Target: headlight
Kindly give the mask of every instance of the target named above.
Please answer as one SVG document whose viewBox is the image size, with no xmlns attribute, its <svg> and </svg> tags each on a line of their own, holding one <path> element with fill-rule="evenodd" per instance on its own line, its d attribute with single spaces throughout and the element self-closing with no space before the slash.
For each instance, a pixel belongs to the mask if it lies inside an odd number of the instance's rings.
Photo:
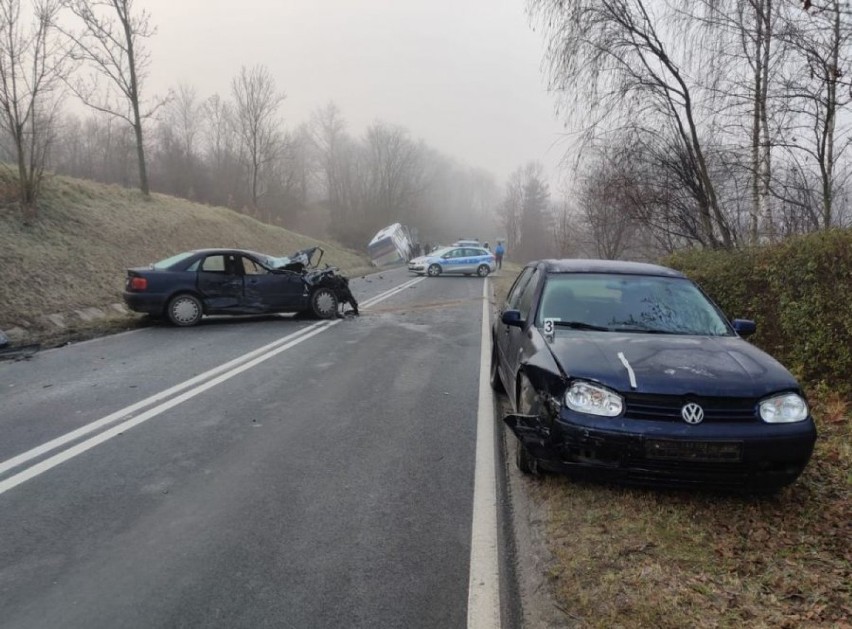
<svg viewBox="0 0 852 629">
<path fill-rule="evenodd" d="M 770 398 L 761 402 L 759 408 L 761 418 L 768 423 L 790 423 L 802 421 L 806 419 L 808 415 L 808 409 L 806 401 L 800 396 L 794 393 L 789 393 Z"/>
<path fill-rule="evenodd" d="M 581 381 L 574 381 L 565 393 L 565 403 L 568 408 L 575 411 L 588 414 L 610 417 L 618 416 L 623 411 L 623 400 L 621 396 L 605 388 Z"/>
</svg>

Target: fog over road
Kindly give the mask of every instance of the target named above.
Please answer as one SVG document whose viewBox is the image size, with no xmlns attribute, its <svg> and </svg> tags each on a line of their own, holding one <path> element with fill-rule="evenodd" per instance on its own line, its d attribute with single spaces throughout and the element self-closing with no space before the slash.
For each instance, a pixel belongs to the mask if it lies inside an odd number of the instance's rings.
<svg viewBox="0 0 852 629">
<path fill-rule="evenodd" d="M 401 269 L 352 281 L 359 301 L 385 295 L 359 318 L 327 323 L 276 317 L 207 320 L 198 328 L 153 327 L 41 353 L 28 362 L 0 363 L 0 615 L 2 627 L 462 627 L 466 624 L 479 386 L 483 279 L 445 277 L 421 279 L 388 296 L 386 292 L 413 280 Z"/>
</svg>

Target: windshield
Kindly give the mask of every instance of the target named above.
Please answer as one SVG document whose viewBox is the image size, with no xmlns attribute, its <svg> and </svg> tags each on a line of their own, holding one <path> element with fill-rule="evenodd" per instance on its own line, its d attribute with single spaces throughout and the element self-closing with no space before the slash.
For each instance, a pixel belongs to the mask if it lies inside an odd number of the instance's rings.
<svg viewBox="0 0 852 629">
<path fill-rule="evenodd" d="M 258 256 L 260 260 L 263 264 L 269 268 L 276 269 L 284 267 L 292 261 L 290 257 L 284 256 L 279 257 L 265 256 Z"/>
<path fill-rule="evenodd" d="M 536 324 L 542 326 L 545 319 L 554 319 L 576 329 L 598 328 L 606 331 L 660 333 L 715 336 L 731 335 L 730 329 L 715 307 L 692 282 L 684 278 L 626 275 L 596 274 L 553 274 L 548 277 L 542 295 Z"/>
</svg>

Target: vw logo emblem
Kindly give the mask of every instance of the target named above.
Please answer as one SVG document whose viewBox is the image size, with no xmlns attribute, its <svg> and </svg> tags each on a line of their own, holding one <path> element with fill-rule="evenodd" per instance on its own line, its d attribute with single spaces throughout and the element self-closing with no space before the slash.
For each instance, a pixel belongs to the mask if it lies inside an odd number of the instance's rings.
<svg viewBox="0 0 852 629">
<path fill-rule="evenodd" d="M 701 406 L 695 403 L 689 403 L 684 405 L 681 411 L 681 415 L 685 422 L 689 424 L 698 424 L 702 422 L 704 418 L 704 412 Z"/>
</svg>

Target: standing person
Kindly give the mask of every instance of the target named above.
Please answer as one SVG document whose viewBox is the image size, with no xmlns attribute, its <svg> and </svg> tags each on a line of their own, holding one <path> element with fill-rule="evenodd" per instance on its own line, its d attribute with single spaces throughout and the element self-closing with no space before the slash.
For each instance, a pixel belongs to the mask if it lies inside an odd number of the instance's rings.
<svg viewBox="0 0 852 629">
<path fill-rule="evenodd" d="M 488 242 L 485 242 L 483 246 L 485 250 L 490 251 L 490 247 Z"/>
<path fill-rule="evenodd" d="M 494 251 L 497 267 L 498 269 L 502 269 L 502 263 L 503 257 L 505 253 L 505 248 L 502 241 L 498 241 Z"/>
</svg>

